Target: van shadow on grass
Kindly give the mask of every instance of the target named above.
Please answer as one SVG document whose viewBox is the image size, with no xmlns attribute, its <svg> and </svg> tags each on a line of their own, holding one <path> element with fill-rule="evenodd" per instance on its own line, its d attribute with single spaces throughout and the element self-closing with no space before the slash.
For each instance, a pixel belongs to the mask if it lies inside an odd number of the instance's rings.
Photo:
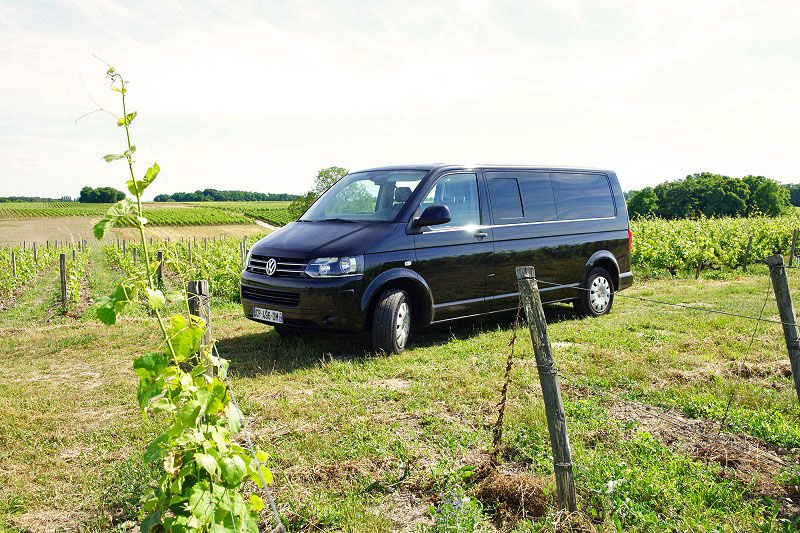
<svg viewBox="0 0 800 533">
<path fill-rule="evenodd" d="M 342 361 L 355 361 L 373 357 L 387 357 L 384 353 L 376 354 L 372 351 L 368 334 L 328 332 L 313 332 L 303 333 L 287 338 L 282 338 L 271 328 L 259 333 L 253 333 L 217 340 L 217 347 L 221 356 L 229 360 L 231 371 L 242 376 L 250 377 L 266 373 L 288 373 L 298 369 L 313 367 L 333 360 Z M 511 311 L 477 318 L 466 319 L 430 326 L 411 334 L 408 349 L 441 345 L 453 339 L 465 340 L 489 331 L 510 330 L 513 326 L 515 312 Z M 545 306 L 546 319 L 549 324 L 570 320 L 579 319 L 571 307 L 563 304 Z M 525 327 L 523 314 L 521 327 Z"/>
</svg>

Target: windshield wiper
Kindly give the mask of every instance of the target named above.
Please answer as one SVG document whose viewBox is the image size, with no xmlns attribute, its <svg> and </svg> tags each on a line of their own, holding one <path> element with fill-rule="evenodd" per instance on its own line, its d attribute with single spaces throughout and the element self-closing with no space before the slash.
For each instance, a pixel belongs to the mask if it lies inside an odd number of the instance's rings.
<svg viewBox="0 0 800 533">
<path fill-rule="evenodd" d="M 333 221 L 338 222 L 353 223 L 357 223 L 360 221 L 346 219 L 340 218 L 331 218 L 327 219 L 321 219 L 318 221 Z"/>
</svg>

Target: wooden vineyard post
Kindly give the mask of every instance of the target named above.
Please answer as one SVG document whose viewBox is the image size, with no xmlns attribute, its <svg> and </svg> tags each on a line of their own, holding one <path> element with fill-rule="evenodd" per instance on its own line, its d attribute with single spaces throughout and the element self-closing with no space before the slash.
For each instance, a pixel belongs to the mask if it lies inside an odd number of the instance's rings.
<svg viewBox="0 0 800 533">
<path fill-rule="evenodd" d="M 706 246 L 704 245 L 703 244 L 701 251 L 701 255 L 698 259 L 698 261 L 696 271 L 696 279 L 699 279 L 699 275 L 701 270 L 705 253 Z"/>
<path fill-rule="evenodd" d="M 162 266 L 163 260 L 163 251 L 158 251 L 157 256 L 158 265 L 156 271 L 156 277 L 158 286 L 163 286 L 163 270 Z"/>
<path fill-rule="evenodd" d="M 211 342 L 210 325 L 210 307 L 209 284 L 207 280 L 197 280 L 187 282 L 188 304 L 190 314 L 202 318 L 209 327 L 206 328 L 204 333 L 202 343 L 207 344 Z"/>
<path fill-rule="evenodd" d="M 245 248 L 244 243 L 240 244 L 240 260 L 241 268 L 244 269 L 245 255 Z"/>
<path fill-rule="evenodd" d="M 796 228 L 793 232 L 790 250 L 789 257 L 789 261 L 788 265 L 791 266 L 793 265 L 796 248 L 797 237 L 798 231 Z"/>
<path fill-rule="evenodd" d="M 122 243 L 123 256 L 126 257 L 127 257 L 127 249 L 126 240 L 123 240 Z"/>
<path fill-rule="evenodd" d="M 134 268 L 137 264 L 138 260 L 138 248 L 136 247 L 135 246 L 132 250 L 132 257 Z"/>
<path fill-rule="evenodd" d="M 516 267 L 516 273 L 522 302 L 528 322 L 543 395 L 552 451 L 559 507 L 572 512 L 576 511 L 577 507 L 570 448 L 560 388 L 547 330 L 547 325 L 536 280 L 534 266 Z"/>
<path fill-rule="evenodd" d="M 751 248 L 753 239 L 752 233 L 749 237 L 745 255 L 743 263 L 743 272 L 747 272 L 747 265 Z"/>
<path fill-rule="evenodd" d="M 72 261 L 74 262 L 76 259 L 76 250 L 74 247 L 72 250 Z"/>
<path fill-rule="evenodd" d="M 16 258 L 15 251 L 11 249 L 11 262 L 13 277 L 17 279 L 17 273 Z"/>
<path fill-rule="evenodd" d="M 188 261 L 189 265 L 193 265 L 192 250 L 192 242 L 187 240 L 187 245 Z"/>
<path fill-rule="evenodd" d="M 36 267 L 38 267 L 38 249 L 37 244 L 35 241 L 32 246 L 33 250 L 33 256 Z"/>
<path fill-rule="evenodd" d="M 781 321 L 783 325 L 783 329 L 791 366 L 794 383 L 799 402 L 800 400 L 800 330 L 798 330 L 796 316 L 793 309 L 793 305 L 782 255 L 773 255 L 766 259 L 768 265 Z"/>
<path fill-rule="evenodd" d="M 61 298 L 63 306 L 66 307 L 67 305 L 67 292 L 66 269 L 66 253 L 61 253 L 59 257 L 60 279 Z"/>
</svg>

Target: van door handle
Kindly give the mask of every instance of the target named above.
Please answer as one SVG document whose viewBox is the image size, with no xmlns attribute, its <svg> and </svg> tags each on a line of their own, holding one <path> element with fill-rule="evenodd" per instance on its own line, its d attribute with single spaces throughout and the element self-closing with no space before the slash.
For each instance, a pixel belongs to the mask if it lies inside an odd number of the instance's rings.
<svg viewBox="0 0 800 533">
<path fill-rule="evenodd" d="M 481 240 L 489 235 L 485 232 L 481 230 L 479 230 L 474 233 L 474 235 L 475 237 L 480 240 Z"/>
</svg>

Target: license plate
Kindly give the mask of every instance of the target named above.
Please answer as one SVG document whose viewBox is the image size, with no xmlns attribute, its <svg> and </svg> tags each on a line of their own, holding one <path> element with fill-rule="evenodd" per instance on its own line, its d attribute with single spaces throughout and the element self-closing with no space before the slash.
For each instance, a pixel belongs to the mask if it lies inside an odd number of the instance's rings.
<svg viewBox="0 0 800 533">
<path fill-rule="evenodd" d="M 254 307 L 253 310 L 253 318 L 270 322 L 282 324 L 283 322 L 283 317 L 282 312 L 278 311 Z"/>
</svg>

